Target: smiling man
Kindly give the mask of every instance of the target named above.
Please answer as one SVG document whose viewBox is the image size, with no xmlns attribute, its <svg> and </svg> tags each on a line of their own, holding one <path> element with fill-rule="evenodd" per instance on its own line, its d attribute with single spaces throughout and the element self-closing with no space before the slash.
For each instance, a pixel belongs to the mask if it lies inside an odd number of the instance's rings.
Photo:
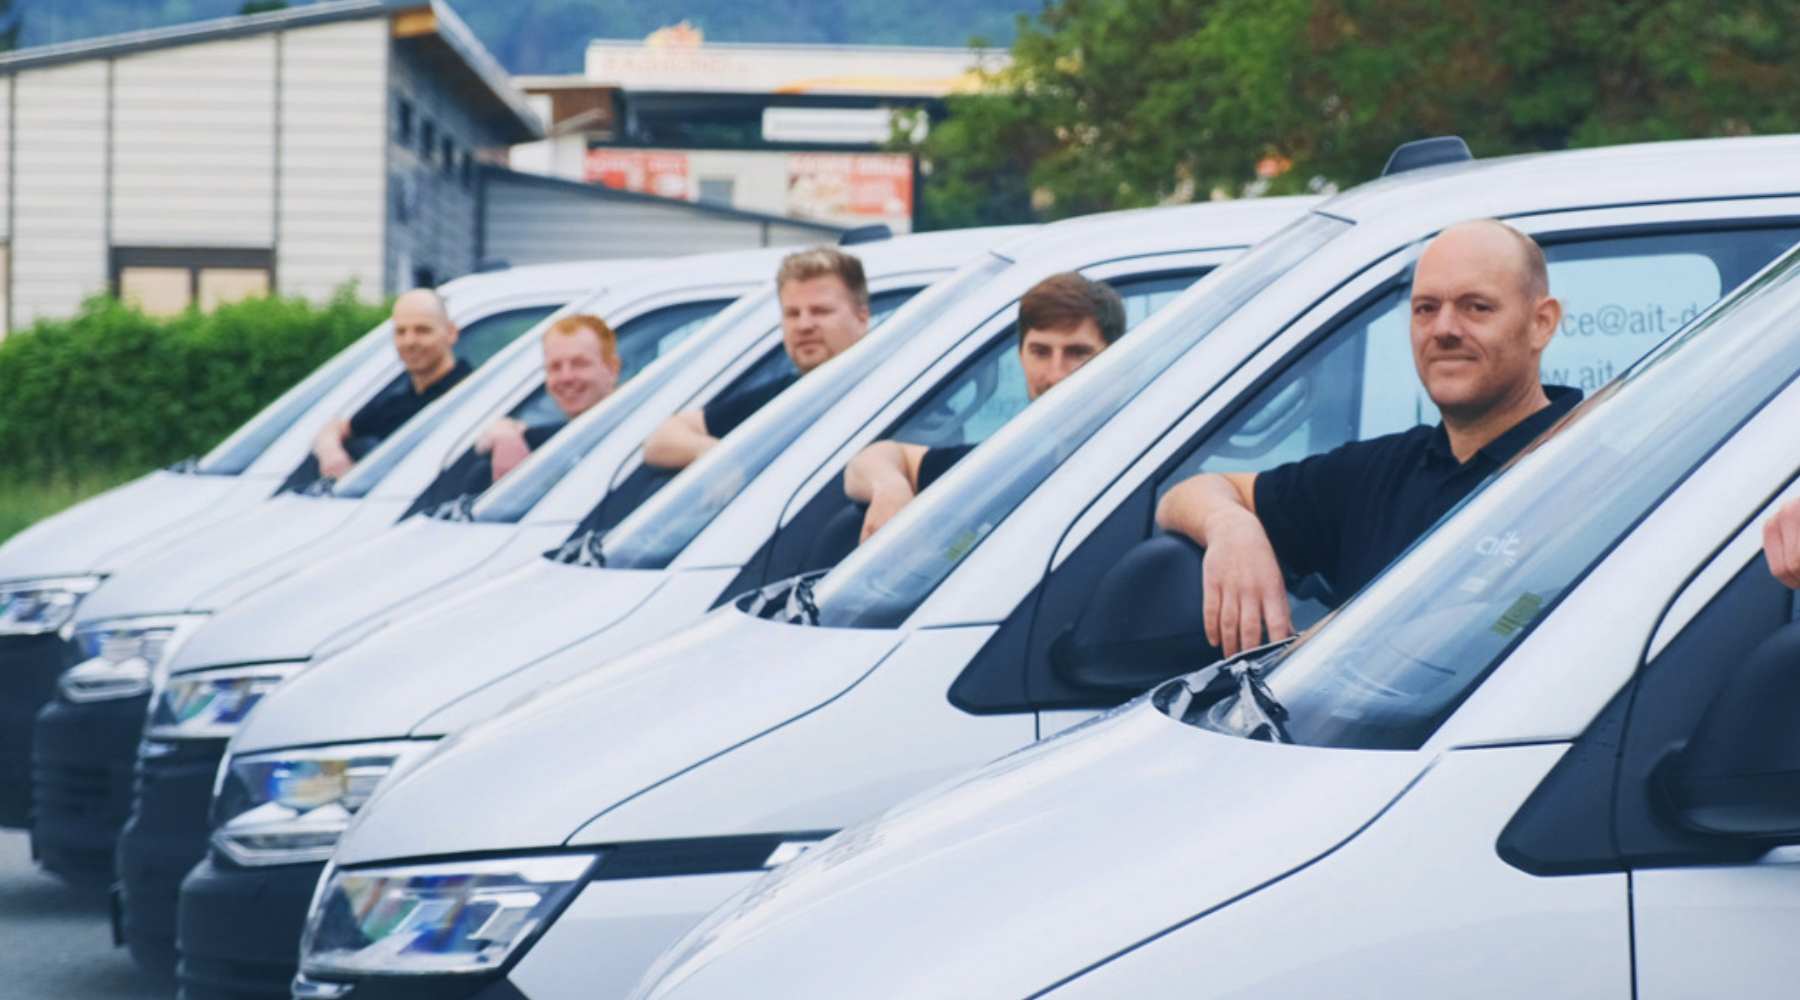
<svg viewBox="0 0 1800 1000">
<path fill-rule="evenodd" d="M 773 381 L 722 395 L 704 407 L 675 413 L 645 441 L 644 460 L 648 465 L 671 470 L 684 469 L 765 404 L 801 378 L 861 340 L 869 326 L 869 291 L 860 259 L 831 247 L 816 247 L 784 257 L 776 277 L 784 346 L 796 372 Z"/>
<path fill-rule="evenodd" d="M 458 333 L 441 297 L 430 289 L 412 289 L 396 298 L 391 317 L 395 349 L 408 378 L 396 391 L 383 391 L 348 419 L 331 420 L 315 437 L 313 451 L 321 477 L 341 478 L 357 460 L 346 443 L 354 441 L 368 447 L 378 443 L 469 374 L 472 368 L 453 353 Z"/>
<path fill-rule="evenodd" d="M 1502 222 L 1481 219 L 1451 227 L 1432 240 L 1415 267 L 1411 296 L 1410 343 L 1418 378 L 1441 413 L 1442 423 L 1363 441 L 1259 473 L 1204 474 L 1185 480 L 1167 493 L 1156 510 L 1159 527 L 1188 536 L 1204 548 L 1204 621 L 1208 640 L 1227 655 L 1292 633 L 1283 569 L 1296 577 L 1318 572 L 1341 599 L 1358 590 L 1462 498 L 1580 400 L 1579 390 L 1540 384 L 1540 359 L 1561 321 L 1561 305 L 1551 296 L 1543 253 L 1533 240 Z"/>
<path fill-rule="evenodd" d="M 476 451 L 490 456 L 491 480 L 497 482 L 564 426 L 609 396 L 618 384 L 621 367 L 616 334 L 601 317 L 579 313 L 559 319 L 546 330 L 543 340 L 545 390 L 563 415 L 563 421 L 532 426 L 513 418 L 502 418 L 484 432 L 475 445 Z"/>
<path fill-rule="evenodd" d="M 1125 331 L 1124 304 L 1113 288 L 1068 271 L 1047 278 L 1029 289 L 1019 302 L 1019 354 L 1028 401 L 1034 401 L 1119 339 Z M 896 441 L 879 441 L 862 450 L 846 467 L 844 489 L 849 499 L 866 506 L 860 539 L 868 538 L 977 445 L 973 444 L 933 448 Z"/>
</svg>

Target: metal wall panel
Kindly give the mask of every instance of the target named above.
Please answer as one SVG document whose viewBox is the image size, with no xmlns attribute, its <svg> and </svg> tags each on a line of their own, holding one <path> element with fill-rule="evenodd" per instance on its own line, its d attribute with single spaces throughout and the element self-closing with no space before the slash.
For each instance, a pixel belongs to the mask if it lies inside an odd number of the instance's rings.
<svg viewBox="0 0 1800 1000">
<path fill-rule="evenodd" d="M 124 57 L 114 63 L 113 105 L 112 240 L 113 246 L 272 248 L 274 241 L 276 67 L 277 35 L 207 42 Z"/>
<path fill-rule="evenodd" d="M 0 77 L 0 240 L 10 239 L 11 230 L 11 184 L 12 158 L 11 154 L 12 104 L 13 76 Z M 0 294 L 4 294 L 5 287 L 0 285 Z M 0 318 L 3 318 L 4 310 L 0 310 Z"/>
<path fill-rule="evenodd" d="M 384 18 L 294 29 L 281 34 L 279 201 L 276 266 L 280 292 L 323 299 L 346 281 L 357 280 L 363 298 L 378 297 L 386 292 L 383 255 L 387 204 L 385 164 L 388 25 Z"/>
<path fill-rule="evenodd" d="M 396 218 L 389 228 L 388 267 L 395 274 L 404 259 L 412 269 L 428 270 L 437 284 L 473 271 L 477 264 L 478 172 L 472 167 L 465 171 L 462 160 L 474 150 L 502 145 L 497 138 L 488 134 L 433 74 L 413 43 L 395 42 L 390 81 L 391 95 L 388 166 L 391 179 L 404 187 L 408 208 L 403 222 Z M 411 108 L 412 134 L 403 141 L 393 123 L 399 101 L 405 100 Z M 424 149 L 426 123 L 431 125 L 432 149 Z M 447 137 L 451 148 L 451 159 L 447 166 L 443 146 Z M 390 209 L 399 192 L 390 190 Z"/>
<path fill-rule="evenodd" d="M 611 200 L 492 175 L 486 180 L 483 255 L 518 265 L 595 258 L 674 255 L 710 251 L 830 242 L 830 236 L 816 230 L 701 212 L 681 204 L 665 205 L 644 201 Z"/>
<path fill-rule="evenodd" d="M 38 317 L 65 317 L 74 313 L 84 297 L 107 289 L 106 174 L 107 144 L 107 63 L 93 62 L 23 71 L 15 79 L 16 92 L 14 134 L 11 329 L 18 330 Z"/>
</svg>

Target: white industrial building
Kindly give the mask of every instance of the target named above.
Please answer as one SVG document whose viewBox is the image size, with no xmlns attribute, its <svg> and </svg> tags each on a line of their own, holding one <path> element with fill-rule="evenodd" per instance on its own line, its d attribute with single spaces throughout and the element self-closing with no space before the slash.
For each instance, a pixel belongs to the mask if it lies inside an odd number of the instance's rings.
<svg viewBox="0 0 1800 1000">
<path fill-rule="evenodd" d="M 795 243 L 834 238 L 840 228 L 570 185 L 544 185 L 501 168 L 508 146 L 541 138 L 542 125 L 510 78 L 441 0 L 328 0 L 294 8 L 0 54 L 0 337 L 41 317 L 70 316 L 89 295 L 110 290 L 160 314 L 268 292 L 322 299 L 352 281 L 366 299 L 453 278 L 496 256 L 517 263 Z"/>
</svg>

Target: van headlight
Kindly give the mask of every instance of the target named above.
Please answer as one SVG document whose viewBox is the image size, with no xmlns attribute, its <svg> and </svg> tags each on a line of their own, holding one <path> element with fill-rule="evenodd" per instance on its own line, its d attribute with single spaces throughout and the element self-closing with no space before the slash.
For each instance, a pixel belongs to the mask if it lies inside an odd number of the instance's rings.
<svg viewBox="0 0 1800 1000">
<path fill-rule="evenodd" d="M 393 741 L 350 744 L 232 756 L 221 763 L 212 799 L 212 844 L 233 862 L 246 867 L 325 861 L 352 817 L 366 803 L 382 780 L 398 767 L 432 748 L 434 741 Z"/>
<path fill-rule="evenodd" d="M 229 738 L 261 699 L 307 665 L 303 661 L 195 671 L 169 676 L 153 695 L 144 737 L 151 741 Z"/>
<path fill-rule="evenodd" d="M 70 622 L 80 601 L 100 584 L 103 578 L 98 576 L 73 576 L 22 580 L 0 583 L 0 636 L 31 636 L 57 632 Z"/>
<path fill-rule="evenodd" d="M 478 973 L 495 970 L 558 914 L 585 880 L 597 857 L 590 854 L 529 857 L 351 869 L 328 869 L 313 903 L 301 944 L 301 974 L 311 977 L 358 978 L 369 975 L 405 976 Z"/>
<path fill-rule="evenodd" d="M 85 659 L 62 674 L 58 686 L 67 700 L 80 703 L 129 698 L 151 693 L 158 677 L 180 645 L 206 620 L 206 615 L 164 615 L 87 623 L 75 631 L 71 639 Z"/>
</svg>

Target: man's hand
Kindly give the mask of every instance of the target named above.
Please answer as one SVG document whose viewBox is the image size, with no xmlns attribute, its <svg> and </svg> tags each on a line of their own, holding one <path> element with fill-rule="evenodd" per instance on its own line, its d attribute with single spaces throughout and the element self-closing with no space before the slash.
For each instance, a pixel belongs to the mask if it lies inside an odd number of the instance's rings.
<svg viewBox="0 0 1800 1000">
<path fill-rule="evenodd" d="M 313 453 L 318 463 L 321 476 L 333 479 L 341 479 L 353 466 L 354 460 L 342 445 L 350 430 L 348 421 L 340 419 L 329 422 L 314 439 Z"/>
<path fill-rule="evenodd" d="M 719 442 L 708 432 L 705 424 L 704 413 L 700 410 L 685 410 L 672 415 L 647 438 L 644 445 L 644 461 L 646 465 L 669 470 L 680 470 L 699 458 Z"/>
<path fill-rule="evenodd" d="M 1764 525 L 1764 553 L 1771 571 L 1780 582 L 1791 588 L 1800 588 L 1800 499 L 1795 499 L 1778 510 Z"/>
<path fill-rule="evenodd" d="M 1203 619 L 1207 639 L 1228 657 L 1263 643 L 1265 630 L 1270 641 L 1285 639 L 1292 633 L 1291 616 L 1284 579 L 1270 541 L 1253 509 L 1254 475 L 1245 474 L 1199 475 L 1179 484 L 1160 501 L 1155 517 L 1161 528 L 1188 536 L 1207 550 L 1203 565 Z"/>
<path fill-rule="evenodd" d="M 474 447 L 477 452 L 490 455 L 492 481 L 497 482 L 529 456 L 530 449 L 524 438 L 525 424 L 512 418 L 503 418 L 485 430 L 477 440 Z"/>
<path fill-rule="evenodd" d="M 918 469 L 927 449 L 923 446 L 890 441 L 878 441 L 857 454 L 845 468 L 845 493 L 852 501 L 868 504 L 858 543 L 864 542 L 916 497 Z"/>
<path fill-rule="evenodd" d="M 1292 630 L 1285 582 L 1271 544 L 1255 515 L 1239 507 L 1216 512 L 1208 520 L 1203 568 L 1204 584 L 1203 615 L 1207 639 L 1229 656 L 1263 643 L 1265 630 L 1270 641 L 1286 638 Z"/>
</svg>

